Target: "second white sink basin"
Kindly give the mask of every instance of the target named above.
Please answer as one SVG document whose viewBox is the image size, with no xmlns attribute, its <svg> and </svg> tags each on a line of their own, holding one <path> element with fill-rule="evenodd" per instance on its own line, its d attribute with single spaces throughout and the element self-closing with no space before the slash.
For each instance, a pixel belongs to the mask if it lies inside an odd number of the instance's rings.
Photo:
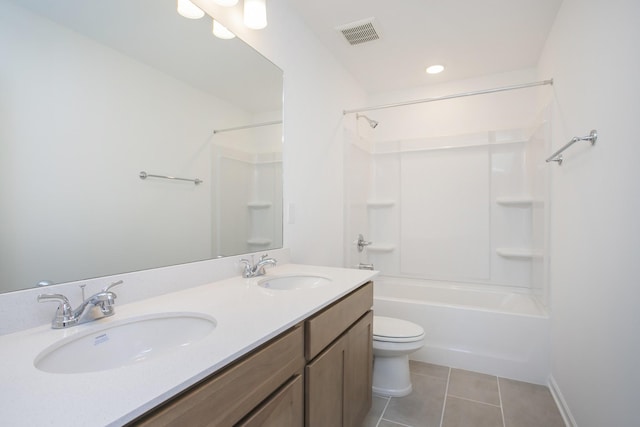
<svg viewBox="0 0 640 427">
<path fill-rule="evenodd" d="M 37 369 L 52 373 L 83 373 L 107 370 L 145 361 L 162 354 L 184 348 L 210 334 L 216 327 L 215 318 L 199 313 L 161 313 L 133 318 L 92 329 L 79 335 L 66 338 L 47 348 L 36 357 L 34 364 Z"/>
<path fill-rule="evenodd" d="M 270 277 L 265 278 L 259 281 L 258 285 L 266 289 L 283 290 L 293 290 L 317 288 L 331 282 L 331 279 L 327 277 L 315 275 L 304 275 L 292 274 L 290 275 L 286 275 Z"/>
</svg>

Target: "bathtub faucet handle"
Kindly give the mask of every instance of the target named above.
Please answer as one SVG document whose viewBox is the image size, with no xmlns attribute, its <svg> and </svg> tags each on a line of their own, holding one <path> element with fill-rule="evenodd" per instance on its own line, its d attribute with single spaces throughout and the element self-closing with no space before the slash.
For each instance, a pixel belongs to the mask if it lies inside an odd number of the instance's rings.
<svg viewBox="0 0 640 427">
<path fill-rule="evenodd" d="M 358 251 L 358 252 L 362 252 L 365 246 L 371 245 L 373 243 L 370 241 L 365 241 L 363 235 L 361 234 L 359 234 L 358 239 L 356 243 Z"/>
</svg>

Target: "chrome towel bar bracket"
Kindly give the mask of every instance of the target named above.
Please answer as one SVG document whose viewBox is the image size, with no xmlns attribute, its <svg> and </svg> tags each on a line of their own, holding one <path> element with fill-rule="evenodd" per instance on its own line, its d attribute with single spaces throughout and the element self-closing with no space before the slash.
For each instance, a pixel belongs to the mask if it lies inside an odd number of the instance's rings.
<svg viewBox="0 0 640 427">
<path fill-rule="evenodd" d="M 588 136 L 580 137 L 574 137 L 566 144 L 561 148 L 555 152 L 548 158 L 547 157 L 546 162 L 557 162 L 561 166 L 563 162 L 563 157 L 561 153 L 565 151 L 569 147 L 575 143 L 581 141 L 589 141 L 593 146 L 596 142 L 598 137 L 597 130 L 592 130 Z"/>
</svg>

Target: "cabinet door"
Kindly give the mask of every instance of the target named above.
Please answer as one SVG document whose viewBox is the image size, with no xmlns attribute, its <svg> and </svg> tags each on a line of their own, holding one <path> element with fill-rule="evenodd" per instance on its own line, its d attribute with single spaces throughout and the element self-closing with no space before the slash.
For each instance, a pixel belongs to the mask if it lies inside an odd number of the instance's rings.
<svg viewBox="0 0 640 427">
<path fill-rule="evenodd" d="M 343 409 L 344 395 L 343 382 L 346 357 L 346 336 L 342 336 L 311 362 L 305 369 L 305 404 L 306 410 L 305 419 L 307 427 L 339 427 L 343 425 Z"/>
<path fill-rule="evenodd" d="M 237 424 L 238 427 L 302 427 L 304 422 L 303 391 L 303 380 L 301 375 L 298 375 L 292 379 L 244 420 Z"/>
<path fill-rule="evenodd" d="M 344 427 L 360 427 L 371 407 L 372 399 L 372 371 L 373 365 L 372 342 L 373 312 L 371 310 L 365 315 L 347 332 L 347 339 L 344 389 Z"/>
<path fill-rule="evenodd" d="M 373 313 L 370 311 L 362 317 L 343 335 L 310 363 L 306 368 L 306 427 L 360 427 L 371 407 L 372 397 L 372 364 L 373 360 L 372 347 L 372 337 Z"/>
</svg>

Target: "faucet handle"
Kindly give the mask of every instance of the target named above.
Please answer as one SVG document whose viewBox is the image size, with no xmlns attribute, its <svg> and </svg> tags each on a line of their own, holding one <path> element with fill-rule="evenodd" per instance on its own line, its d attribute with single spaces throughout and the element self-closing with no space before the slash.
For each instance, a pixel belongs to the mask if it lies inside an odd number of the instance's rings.
<svg viewBox="0 0 640 427">
<path fill-rule="evenodd" d="M 60 306 L 64 308 L 65 310 L 68 306 L 70 311 L 71 310 L 70 305 L 68 298 L 61 294 L 39 294 L 37 297 L 37 301 L 40 302 L 56 301 L 60 303 Z"/>
<path fill-rule="evenodd" d="M 110 289 L 118 285 L 123 284 L 123 280 L 119 280 L 119 281 L 114 282 L 105 287 L 102 291 L 105 292 L 109 292 Z"/>
<path fill-rule="evenodd" d="M 243 272 L 242 274 L 243 278 L 246 278 L 251 277 L 252 271 L 252 263 L 247 259 L 244 259 L 244 258 L 239 261 L 242 267 Z"/>
<path fill-rule="evenodd" d="M 74 317 L 73 310 L 67 298 L 61 294 L 39 294 L 37 298 L 37 302 L 42 302 L 55 301 L 59 303 L 55 316 L 52 322 L 52 328 L 61 328 L 71 324 L 77 323 L 78 319 Z"/>
<path fill-rule="evenodd" d="M 362 234 L 359 234 L 358 237 L 356 244 L 358 251 L 358 252 L 362 252 L 364 248 L 365 247 L 371 245 L 372 243 L 373 242 L 364 240 L 364 238 Z"/>
</svg>

